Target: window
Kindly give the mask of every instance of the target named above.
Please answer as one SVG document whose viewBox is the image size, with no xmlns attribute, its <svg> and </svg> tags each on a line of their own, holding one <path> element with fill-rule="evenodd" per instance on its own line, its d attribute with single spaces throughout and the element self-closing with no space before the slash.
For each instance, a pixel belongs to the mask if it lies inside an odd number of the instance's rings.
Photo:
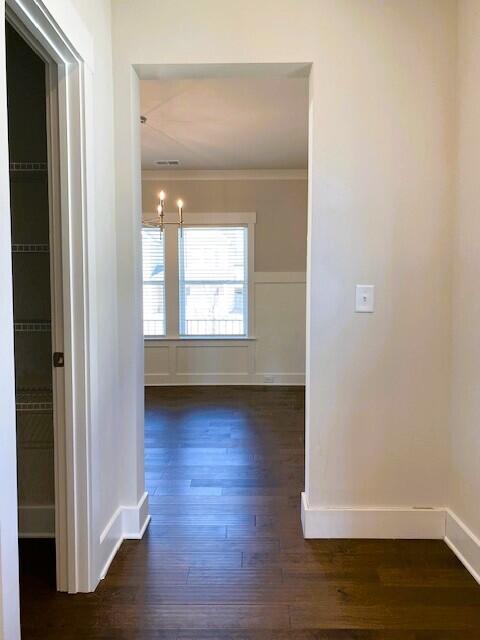
<svg viewBox="0 0 480 640">
<path fill-rule="evenodd" d="M 207 226 L 203 227 L 185 227 L 178 237 L 179 267 L 179 325 L 180 335 L 189 336 L 242 336 L 247 334 L 247 302 L 248 298 L 247 257 L 247 227 L 232 227 Z"/>
<path fill-rule="evenodd" d="M 165 335 L 165 271 L 164 248 L 164 236 L 157 228 L 142 228 L 143 272 L 143 323 L 145 336 L 160 336 Z"/>
<path fill-rule="evenodd" d="M 162 234 L 159 229 L 146 226 L 142 229 L 143 261 L 143 313 L 144 333 L 145 339 L 169 339 L 205 337 L 240 338 L 251 337 L 252 321 L 250 314 L 249 301 L 252 295 L 249 269 L 253 269 L 254 230 L 256 219 L 256 213 L 230 213 L 187 213 L 182 231 L 176 223 L 177 217 L 169 218 Z"/>
</svg>

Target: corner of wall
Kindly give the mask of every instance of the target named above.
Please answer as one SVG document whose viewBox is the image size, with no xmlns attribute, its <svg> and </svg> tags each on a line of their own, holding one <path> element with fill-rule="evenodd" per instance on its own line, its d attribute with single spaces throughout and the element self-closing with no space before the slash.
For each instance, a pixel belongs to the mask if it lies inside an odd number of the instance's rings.
<svg viewBox="0 0 480 640">
<path fill-rule="evenodd" d="M 100 536 L 99 543 L 99 553 L 97 583 L 105 577 L 112 562 L 123 541 L 127 539 L 141 540 L 149 524 L 151 517 L 149 511 L 148 492 L 144 493 L 136 506 L 119 506 L 112 516 Z"/>
</svg>

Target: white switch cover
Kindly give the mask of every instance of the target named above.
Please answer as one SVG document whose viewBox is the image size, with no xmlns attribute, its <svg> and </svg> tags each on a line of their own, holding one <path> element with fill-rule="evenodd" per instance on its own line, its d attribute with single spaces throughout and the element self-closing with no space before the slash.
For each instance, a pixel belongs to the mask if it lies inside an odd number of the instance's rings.
<svg viewBox="0 0 480 640">
<path fill-rule="evenodd" d="M 374 285 L 356 285 L 356 292 L 355 311 L 363 313 L 371 313 L 374 311 L 375 293 L 375 289 Z"/>
</svg>

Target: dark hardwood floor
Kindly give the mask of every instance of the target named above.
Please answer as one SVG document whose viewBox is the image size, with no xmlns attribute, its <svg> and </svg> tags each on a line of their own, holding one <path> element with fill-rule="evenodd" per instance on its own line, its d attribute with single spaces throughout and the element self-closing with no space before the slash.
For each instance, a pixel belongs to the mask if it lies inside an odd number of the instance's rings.
<svg viewBox="0 0 480 640">
<path fill-rule="evenodd" d="M 149 388 L 146 397 L 146 476 L 153 520 L 143 540 L 124 542 L 107 576 L 94 594 L 70 596 L 54 592 L 54 556 L 52 546 L 42 540 L 22 543 L 22 619 L 23 639 L 114 640 L 480 640 L 480 588 L 443 542 L 433 541 L 304 540 L 301 535 L 299 506 L 304 474 L 304 390 L 288 388 Z"/>
</svg>

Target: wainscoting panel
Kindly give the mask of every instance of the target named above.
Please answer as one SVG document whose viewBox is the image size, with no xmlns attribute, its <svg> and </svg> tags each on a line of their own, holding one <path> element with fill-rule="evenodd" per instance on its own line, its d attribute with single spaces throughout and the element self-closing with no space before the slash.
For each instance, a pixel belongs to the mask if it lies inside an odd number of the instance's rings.
<svg viewBox="0 0 480 640">
<path fill-rule="evenodd" d="M 170 353 L 171 351 L 169 343 L 159 345 L 157 344 L 152 344 L 147 348 L 145 350 L 145 371 L 150 371 L 155 372 L 155 375 L 170 377 Z"/>
<path fill-rule="evenodd" d="M 191 345 L 185 345 L 181 344 L 176 346 L 176 371 L 178 375 L 197 375 L 201 376 L 205 374 L 229 375 L 234 374 L 248 374 L 248 368 L 249 361 L 247 344 L 229 343 L 219 345 L 213 344 Z"/>
<path fill-rule="evenodd" d="M 149 339 L 145 341 L 145 385 L 227 385 L 231 384 L 300 385 L 305 384 L 305 272 L 256 272 L 253 278 L 253 336 L 248 338 L 232 339 L 177 338 Z"/>
<path fill-rule="evenodd" d="M 257 346 L 256 351 L 256 372 L 260 375 L 273 377 L 273 383 L 277 375 L 289 373 L 294 374 L 305 371 L 305 321 L 306 291 L 305 274 L 298 274 L 271 273 L 267 274 L 258 274 L 255 283 L 255 315 Z"/>
</svg>

